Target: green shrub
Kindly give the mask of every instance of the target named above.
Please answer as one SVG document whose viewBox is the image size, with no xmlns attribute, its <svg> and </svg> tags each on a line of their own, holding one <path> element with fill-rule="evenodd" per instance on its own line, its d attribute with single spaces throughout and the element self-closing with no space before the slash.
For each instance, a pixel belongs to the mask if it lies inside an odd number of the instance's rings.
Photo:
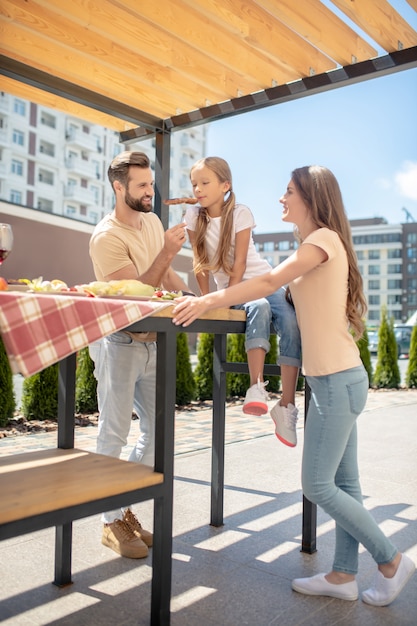
<svg viewBox="0 0 417 626">
<path fill-rule="evenodd" d="M 55 364 L 28 378 L 23 381 L 22 396 L 22 412 L 26 419 L 52 420 L 56 420 L 58 415 L 58 364 Z"/>
<path fill-rule="evenodd" d="M 199 336 L 197 348 L 197 364 L 194 372 L 194 376 L 196 387 L 196 398 L 202 401 L 212 399 L 213 387 L 213 355 L 214 335 L 209 333 L 201 333 Z"/>
<path fill-rule="evenodd" d="M 406 373 L 405 383 L 407 387 L 412 388 L 417 388 L 417 324 L 413 329 L 411 336 L 410 346 L 409 361 Z"/>
<path fill-rule="evenodd" d="M 394 332 L 393 321 L 388 320 L 386 306 L 382 307 L 381 323 L 378 335 L 378 341 L 377 362 L 373 379 L 374 386 L 378 388 L 398 388 L 401 381 L 401 377 L 398 365 L 398 350 Z"/>
<path fill-rule="evenodd" d="M 240 373 L 228 372 L 226 375 L 226 394 L 228 398 L 245 396 L 246 392 L 250 385 L 250 376 L 246 373 Z M 245 348 L 245 334 L 229 334 L 227 337 L 227 360 L 231 362 L 240 363 L 247 363 L 247 354 Z"/>
<path fill-rule="evenodd" d="M 370 387 L 372 383 L 373 374 L 371 360 L 371 356 L 369 350 L 369 343 L 367 330 L 365 326 L 364 332 L 361 338 L 357 343 L 359 349 L 360 357 L 365 368 L 367 372 L 369 383 Z"/>
<path fill-rule="evenodd" d="M 77 352 L 76 384 L 75 393 L 75 410 L 79 413 L 92 413 L 98 411 L 97 398 L 97 381 L 94 375 L 94 363 L 90 356 L 88 346 Z"/>
<path fill-rule="evenodd" d="M 9 419 L 13 417 L 16 406 L 13 384 L 13 377 L 9 362 L 2 340 L 0 336 L 0 426 L 6 426 Z"/>
<path fill-rule="evenodd" d="M 195 398 L 196 390 L 196 386 L 190 360 L 190 355 L 189 351 L 188 338 L 186 333 L 180 332 L 177 336 L 176 369 L 176 405 L 183 406 L 190 403 Z"/>
</svg>

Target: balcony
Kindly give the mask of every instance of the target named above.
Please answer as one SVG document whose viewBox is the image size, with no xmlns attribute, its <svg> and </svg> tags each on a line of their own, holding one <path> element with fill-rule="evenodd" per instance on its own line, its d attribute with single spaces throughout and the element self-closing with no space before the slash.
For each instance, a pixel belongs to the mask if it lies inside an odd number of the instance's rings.
<svg viewBox="0 0 417 626">
<path fill-rule="evenodd" d="M 66 135 L 65 137 L 68 144 L 76 146 L 80 148 L 90 150 L 88 151 L 98 152 L 97 138 L 90 135 L 78 129 L 71 128 L 66 131 Z"/>
<path fill-rule="evenodd" d="M 64 195 L 65 199 L 71 199 L 72 201 L 87 205 L 95 205 L 97 204 L 95 196 L 93 192 L 86 188 L 76 185 L 65 185 L 64 190 Z"/>
<path fill-rule="evenodd" d="M 83 159 L 75 157 L 68 157 L 65 161 L 66 169 L 67 167 L 68 172 L 76 174 L 81 176 L 85 178 L 90 178 L 96 180 L 100 180 L 100 175 L 97 171 L 96 166 L 92 163 Z"/>
</svg>

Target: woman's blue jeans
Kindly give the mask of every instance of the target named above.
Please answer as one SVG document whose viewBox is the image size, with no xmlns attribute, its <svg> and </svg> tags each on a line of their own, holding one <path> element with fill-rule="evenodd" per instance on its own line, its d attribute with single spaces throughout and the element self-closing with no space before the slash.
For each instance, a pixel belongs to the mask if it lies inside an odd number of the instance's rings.
<svg viewBox="0 0 417 626">
<path fill-rule="evenodd" d="M 278 364 L 300 367 L 301 363 L 301 340 L 294 307 L 285 299 L 285 288 L 280 288 L 270 296 L 231 307 L 235 309 L 246 310 L 246 334 L 245 347 L 246 351 L 256 348 L 262 348 L 268 353 L 271 347 L 269 342 L 271 321 L 276 333 L 279 337 L 279 353 Z"/>
<path fill-rule="evenodd" d="M 395 557 L 397 550 L 385 536 L 371 515 L 363 506 L 357 459 L 357 417 L 362 411 L 366 403 L 369 383 L 366 369 L 362 365 L 354 368 L 326 376 L 306 377 L 311 393 L 305 429 L 302 470 L 302 484 L 304 495 L 312 502 L 318 505 L 336 521 L 336 543 L 333 570 L 355 575 L 358 570 L 358 550 L 360 542 L 367 549 L 378 564 L 388 563 Z"/>
</svg>

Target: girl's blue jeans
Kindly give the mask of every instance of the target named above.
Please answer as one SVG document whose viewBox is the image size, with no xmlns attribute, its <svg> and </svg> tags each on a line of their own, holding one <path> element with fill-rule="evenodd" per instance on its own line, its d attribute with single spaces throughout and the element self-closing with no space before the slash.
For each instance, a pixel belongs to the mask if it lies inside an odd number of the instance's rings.
<svg viewBox="0 0 417 626">
<path fill-rule="evenodd" d="M 270 341 L 269 343 L 271 321 L 276 333 L 279 337 L 279 353 L 278 364 L 300 367 L 301 363 L 301 339 L 294 308 L 285 298 L 285 287 L 279 289 L 270 296 L 231 307 L 235 309 L 245 310 L 247 316 L 246 325 L 246 336 L 245 347 L 246 351 L 256 348 L 263 348 L 267 353 L 270 349 Z"/>
<path fill-rule="evenodd" d="M 386 538 L 371 515 L 363 506 L 357 459 L 357 417 L 362 411 L 366 403 L 369 383 L 366 369 L 362 365 L 354 368 L 326 376 L 306 377 L 307 382 L 311 389 L 311 394 L 305 428 L 302 470 L 302 483 L 304 495 L 312 502 L 318 505 L 336 521 L 336 543 L 333 570 L 356 575 L 358 569 L 358 548 L 360 543 L 367 549 L 378 564 L 389 563 L 395 556 L 397 551 L 393 544 Z"/>
</svg>

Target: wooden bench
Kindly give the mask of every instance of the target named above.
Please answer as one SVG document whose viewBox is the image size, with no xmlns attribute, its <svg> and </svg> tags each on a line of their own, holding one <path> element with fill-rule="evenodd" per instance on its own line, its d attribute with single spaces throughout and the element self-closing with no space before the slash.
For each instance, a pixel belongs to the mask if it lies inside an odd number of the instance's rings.
<svg viewBox="0 0 417 626">
<path fill-rule="evenodd" d="M 60 524 L 104 510 L 110 502 L 116 507 L 121 500 L 125 505 L 145 499 L 143 490 L 162 483 L 164 476 L 145 465 L 126 462 L 115 458 L 75 449 L 51 449 L 4 457 L 0 461 L 0 483 L 1 487 L 0 510 L 0 535 L 2 539 L 49 526 Z"/>
</svg>

